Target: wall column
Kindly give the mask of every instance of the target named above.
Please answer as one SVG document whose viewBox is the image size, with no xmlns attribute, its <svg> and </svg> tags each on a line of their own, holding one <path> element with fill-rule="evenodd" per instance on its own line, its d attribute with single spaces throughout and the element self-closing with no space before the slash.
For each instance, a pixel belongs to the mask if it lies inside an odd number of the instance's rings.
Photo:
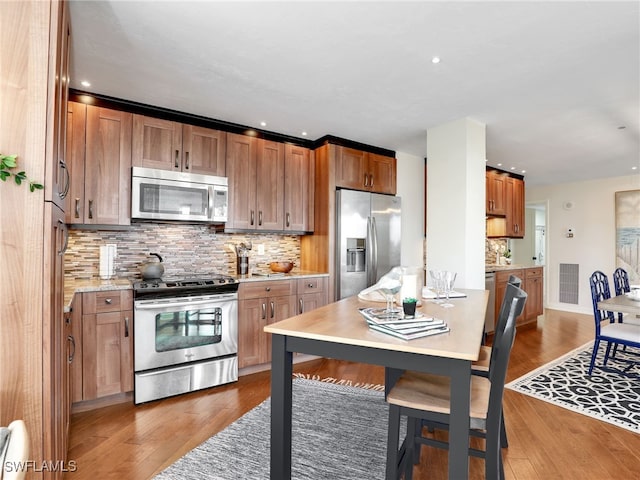
<svg viewBox="0 0 640 480">
<path fill-rule="evenodd" d="M 484 289 L 485 258 L 485 204 L 486 200 L 485 173 L 486 152 L 485 125 L 469 118 L 465 118 L 432 128 L 427 130 L 427 264 L 426 269 L 439 269 L 455 271 L 458 275 L 455 286 L 461 288 Z M 427 271 L 427 282 L 431 283 Z"/>
</svg>

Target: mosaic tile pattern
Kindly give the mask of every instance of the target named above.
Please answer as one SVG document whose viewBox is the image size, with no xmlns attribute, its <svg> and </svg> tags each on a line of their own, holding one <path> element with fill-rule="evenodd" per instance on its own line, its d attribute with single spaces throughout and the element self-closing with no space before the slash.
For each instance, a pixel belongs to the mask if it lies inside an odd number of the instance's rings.
<svg viewBox="0 0 640 480">
<path fill-rule="evenodd" d="M 206 225 L 138 223 L 124 230 L 87 230 L 71 229 L 67 253 L 65 255 L 65 277 L 72 279 L 99 279 L 99 251 L 101 245 L 112 243 L 117 244 L 116 277 L 134 280 L 140 278 L 139 268 L 141 264 L 154 258 L 149 256 L 150 251 L 162 255 L 165 266 L 165 276 L 171 277 L 187 276 L 191 274 L 203 274 L 218 273 L 236 275 L 236 257 L 233 245 L 252 242 L 253 248 L 250 254 L 250 269 L 268 269 L 268 262 L 281 260 L 294 261 L 298 266 L 300 257 L 300 244 L 298 236 L 290 235 L 260 234 L 232 234 L 216 233 L 214 229 Z M 257 244 L 264 244 L 264 255 L 257 255 Z"/>
<path fill-rule="evenodd" d="M 507 239 L 491 239 L 487 238 L 485 244 L 485 264 L 496 264 L 496 252 L 495 247 L 500 246 L 503 250 L 507 248 Z"/>
</svg>

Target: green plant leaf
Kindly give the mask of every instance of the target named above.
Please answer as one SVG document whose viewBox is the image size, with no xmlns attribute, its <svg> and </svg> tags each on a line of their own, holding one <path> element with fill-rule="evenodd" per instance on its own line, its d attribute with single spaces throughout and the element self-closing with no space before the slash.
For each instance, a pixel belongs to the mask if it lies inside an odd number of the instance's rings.
<svg viewBox="0 0 640 480">
<path fill-rule="evenodd" d="M 4 170 L 0 170 L 0 180 L 5 181 L 7 177 L 9 177 L 11 174 L 8 172 Z"/>
<path fill-rule="evenodd" d="M 2 158 L 2 163 L 5 168 L 15 168 L 17 164 L 17 155 L 3 155 Z"/>
</svg>

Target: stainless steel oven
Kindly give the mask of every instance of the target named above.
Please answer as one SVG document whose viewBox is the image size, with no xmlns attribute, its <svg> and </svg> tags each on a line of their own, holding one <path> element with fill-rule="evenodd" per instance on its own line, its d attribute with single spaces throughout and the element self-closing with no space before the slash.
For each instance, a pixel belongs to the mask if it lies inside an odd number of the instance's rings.
<svg viewBox="0 0 640 480">
<path fill-rule="evenodd" d="M 136 404 L 236 381 L 238 376 L 237 282 L 231 277 L 217 276 L 203 279 L 147 281 L 134 284 L 134 367 L 135 375 L 134 400 Z"/>
</svg>

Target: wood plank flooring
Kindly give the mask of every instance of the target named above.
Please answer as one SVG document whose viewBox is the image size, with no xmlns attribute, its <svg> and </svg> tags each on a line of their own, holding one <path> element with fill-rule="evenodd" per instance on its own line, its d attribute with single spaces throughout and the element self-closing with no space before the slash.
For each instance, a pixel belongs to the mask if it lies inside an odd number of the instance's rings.
<svg viewBox="0 0 640 480">
<path fill-rule="evenodd" d="M 73 480 L 96 479 L 141 480 L 150 478 L 187 452 L 237 419 L 269 396 L 269 371 L 243 377 L 236 383 L 139 406 L 127 403 L 72 415 L 69 460 L 75 460 L 78 470 L 65 476 Z M 579 479 L 621 479 L 640 478 L 640 435 L 506 389 L 504 402 L 509 448 L 503 451 L 506 479 L 520 480 Z M 593 336 L 593 320 L 591 316 L 548 310 L 535 327 L 518 331 L 509 367 L 508 382 L 591 340 Z M 368 383 L 383 383 L 383 368 L 348 362 L 319 359 L 294 366 L 296 372 Z M 414 479 L 447 479 L 447 455 L 445 451 L 423 447 L 421 463 L 414 471 Z M 484 479 L 484 465 L 482 459 L 470 458 L 470 479 Z"/>
</svg>

